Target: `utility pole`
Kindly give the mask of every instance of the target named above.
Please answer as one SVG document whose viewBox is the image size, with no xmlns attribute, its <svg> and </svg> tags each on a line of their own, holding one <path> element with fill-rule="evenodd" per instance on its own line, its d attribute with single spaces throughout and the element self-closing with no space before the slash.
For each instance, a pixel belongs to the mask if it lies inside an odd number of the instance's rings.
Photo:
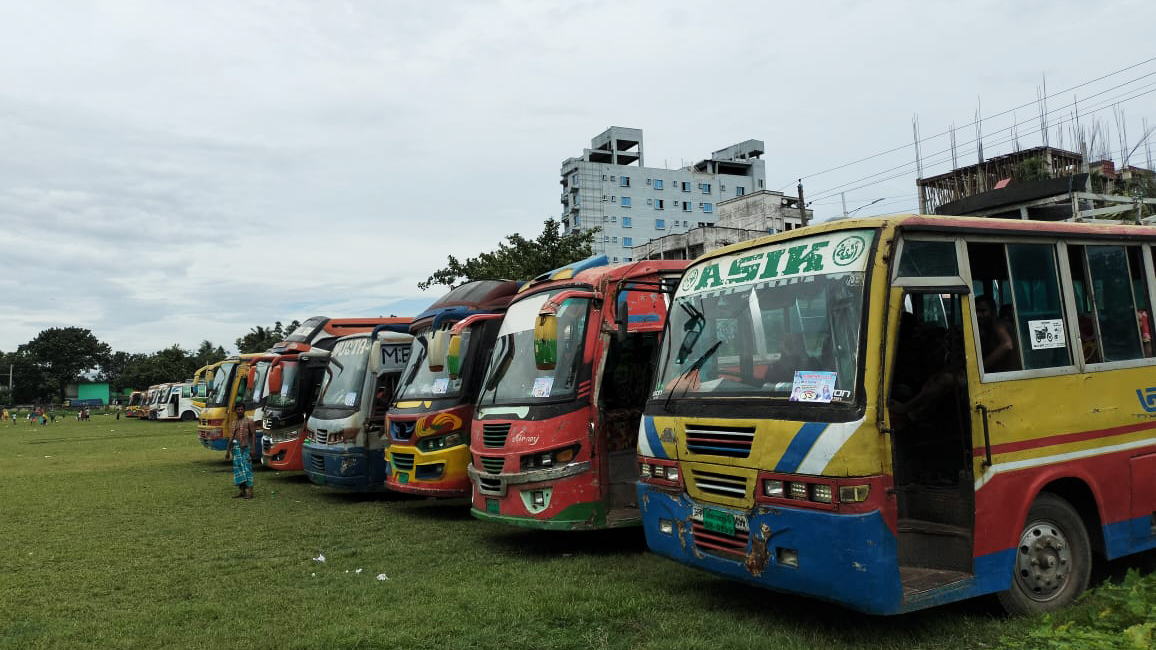
<svg viewBox="0 0 1156 650">
<path fill-rule="evenodd" d="M 801 225 L 805 228 L 808 224 L 808 220 L 804 200 L 803 186 L 802 186 L 800 177 L 797 185 L 799 209 L 801 221 Z"/>
<path fill-rule="evenodd" d="M 841 192 L 842 206 L 842 215 L 845 220 L 848 216 L 847 206 L 845 196 L 845 192 Z"/>
</svg>

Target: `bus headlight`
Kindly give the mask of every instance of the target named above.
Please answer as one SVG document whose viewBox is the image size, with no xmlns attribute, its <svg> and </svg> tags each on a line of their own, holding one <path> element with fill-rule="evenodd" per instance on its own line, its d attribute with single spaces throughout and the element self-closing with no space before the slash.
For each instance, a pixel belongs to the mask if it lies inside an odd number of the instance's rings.
<svg viewBox="0 0 1156 650">
<path fill-rule="evenodd" d="M 784 498 L 784 485 L 782 480 L 765 480 L 763 484 L 763 492 L 766 497 Z"/>
<path fill-rule="evenodd" d="M 642 463 L 640 467 L 640 476 L 646 479 L 651 478 L 652 474 L 652 469 L 650 464 L 646 463 Z"/>
<path fill-rule="evenodd" d="M 792 481 L 790 484 L 790 497 L 793 499 L 806 500 L 808 497 L 807 483 L 800 481 Z"/>
<path fill-rule="evenodd" d="M 866 501 L 870 491 L 870 485 L 856 485 L 852 486 L 840 486 L 839 491 L 839 498 L 842 503 L 857 503 Z"/>
<path fill-rule="evenodd" d="M 811 485 L 811 497 L 814 501 L 827 504 L 832 503 L 833 499 L 832 490 L 831 486 L 827 484 L 817 483 Z"/>
</svg>

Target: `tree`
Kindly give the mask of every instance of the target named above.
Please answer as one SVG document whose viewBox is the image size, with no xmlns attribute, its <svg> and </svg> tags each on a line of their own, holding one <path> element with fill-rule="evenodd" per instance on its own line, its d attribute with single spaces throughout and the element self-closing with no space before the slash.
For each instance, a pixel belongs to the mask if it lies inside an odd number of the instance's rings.
<svg viewBox="0 0 1156 650">
<path fill-rule="evenodd" d="M 191 378 L 195 371 L 203 365 L 198 363 L 197 358 L 192 356 L 178 345 L 174 345 L 146 356 L 128 365 L 118 378 L 121 386 L 142 389 L 158 383 L 183 381 Z"/>
<path fill-rule="evenodd" d="M 193 356 L 198 369 L 224 359 L 227 355 L 225 349 L 221 346 L 214 347 L 210 341 L 204 339 Z"/>
<path fill-rule="evenodd" d="M 67 384 L 78 379 L 83 371 L 99 369 L 106 363 L 112 351 L 110 347 L 96 338 L 89 330 L 77 327 L 49 328 L 41 332 L 29 343 L 19 346 L 17 352 L 28 360 L 29 365 L 43 375 L 49 395 L 42 395 L 56 401 L 63 401 Z"/>
<path fill-rule="evenodd" d="M 552 218 L 545 221 L 543 232 L 534 240 L 528 240 L 518 234 L 507 235 L 496 251 L 486 252 L 462 262 L 453 256 L 448 256 L 446 267 L 438 270 L 425 281 L 418 283 L 418 288 L 423 290 L 438 284 L 454 287 L 475 280 L 530 279 L 546 272 L 591 256 L 591 246 L 598 229 L 560 234 L 560 223 Z"/>
<path fill-rule="evenodd" d="M 110 355 L 106 362 L 102 364 L 97 379 L 108 382 L 112 391 L 118 393 L 124 388 L 130 388 L 134 386 L 122 382 L 120 378 L 131 365 L 139 362 L 147 357 L 143 354 L 116 351 Z"/>
<path fill-rule="evenodd" d="M 271 348 L 295 330 L 299 325 L 298 320 L 293 320 L 288 327 L 283 327 L 281 322 L 277 321 L 273 327 L 267 328 L 260 326 L 253 327 L 250 332 L 235 341 L 239 353 L 262 352 Z"/>
</svg>

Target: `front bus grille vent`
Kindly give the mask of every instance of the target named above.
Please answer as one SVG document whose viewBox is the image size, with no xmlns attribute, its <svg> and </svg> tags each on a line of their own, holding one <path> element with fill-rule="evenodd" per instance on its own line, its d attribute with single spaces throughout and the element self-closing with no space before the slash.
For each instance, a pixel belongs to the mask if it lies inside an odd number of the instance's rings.
<svg viewBox="0 0 1156 650">
<path fill-rule="evenodd" d="M 500 474 L 503 468 L 505 459 L 504 457 L 490 457 L 482 456 L 480 461 L 485 472 L 491 474 Z"/>
<path fill-rule="evenodd" d="M 414 465 L 414 454 L 398 453 L 391 453 L 392 463 L 397 470 L 404 471 L 409 471 L 413 469 Z"/>
<path fill-rule="evenodd" d="M 695 546 L 705 552 L 728 556 L 745 557 L 749 540 L 749 532 L 736 526 L 734 536 L 724 533 L 709 531 L 705 528 L 704 524 L 698 521 L 692 521 L 692 534 Z"/>
<path fill-rule="evenodd" d="M 490 448 L 498 448 L 503 447 L 506 443 L 507 437 L 511 427 L 509 422 L 504 424 L 483 424 L 483 446 Z"/>
<path fill-rule="evenodd" d="M 747 493 L 747 483 L 745 477 L 706 471 L 694 468 L 691 472 L 696 487 L 701 491 L 709 494 L 734 498 L 744 498 Z"/>
<path fill-rule="evenodd" d="M 748 458 L 751 450 L 755 435 L 755 427 L 720 427 L 705 425 L 688 425 L 685 430 L 686 447 L 688 451 L 695 454 L 705 454 L 738 458 Z"/>
</svg>

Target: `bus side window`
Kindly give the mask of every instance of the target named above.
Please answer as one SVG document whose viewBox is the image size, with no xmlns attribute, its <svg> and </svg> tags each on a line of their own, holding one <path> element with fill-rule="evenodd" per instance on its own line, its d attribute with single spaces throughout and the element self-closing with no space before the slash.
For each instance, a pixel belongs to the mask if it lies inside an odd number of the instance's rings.
<svg viewBox="0 0 1156 650">
<path fill-rule="evenodd" d="M 1137 359 L 1150 355 L 1151 347 L 1150 334 L 1145 346 L 1144 331 L 1148 325 L 1150 310 L 1147 297 L 1147 285 L 1138 247 L 1129 247 L 1114 245 L 1069 245 L 1068 250 L 1078 311 L 1077 316 L 1085 362 L 1092 363 Z"/>
<path fill-rule="evenodd" d="M 976 315 L 978 342 L 977 347 L 980 351 L 979 363 L 985 373 L 1005 372 L 1022 369 L 1022 339 L 1017 330 L 1016 306 L 1012 290 L 1012 280 L 1009 270 L 1007 249 L 1001 244 L 977 242 L 968 242 L 969 267 L 973 280 L 973 297 L 971 302 Z"/>
</svg>

